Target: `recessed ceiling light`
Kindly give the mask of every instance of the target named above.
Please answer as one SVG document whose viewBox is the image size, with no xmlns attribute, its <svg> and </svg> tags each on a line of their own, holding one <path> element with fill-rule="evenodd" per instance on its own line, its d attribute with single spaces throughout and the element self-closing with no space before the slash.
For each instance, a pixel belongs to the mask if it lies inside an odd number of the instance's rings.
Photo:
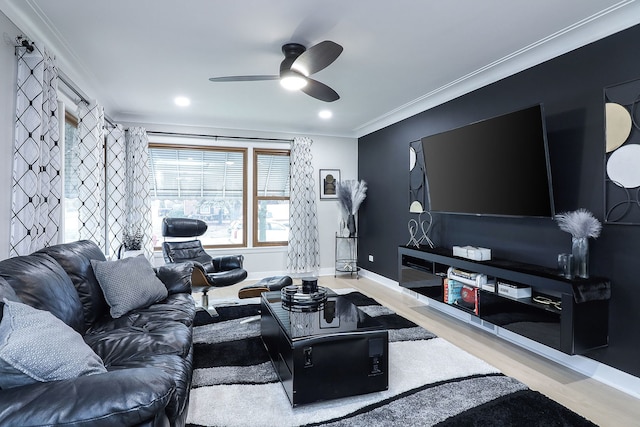
<svg viewBox="0 0 640 427">
<path fill-rule="evenodd" d="M 183 96 L 179 96 L 175 98 L 174 101 L 177 106 L 184 107 L 189 106 L 191 102 L 189 98 Z"/>
<path fill-rule="evenodd" d="M 323 119 L 328 119 L 332 117 L 332 112 L 329 110 L 323 110 L 318 113 L 319 117 Z"/>
</svg>

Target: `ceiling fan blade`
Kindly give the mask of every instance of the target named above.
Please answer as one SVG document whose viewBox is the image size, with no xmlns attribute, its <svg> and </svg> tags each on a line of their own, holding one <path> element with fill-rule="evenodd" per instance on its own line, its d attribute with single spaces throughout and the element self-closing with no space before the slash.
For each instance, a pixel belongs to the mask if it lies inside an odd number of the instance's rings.
<svg viewBox="0 0 640 427">
<path fill-rule="evenodd" d="M 291 68 L 307 76 L 315 73 L 325 68 L 335 61 L 343 51 L 343 47 L 335 42 L 329 41 L 324 41 L 311 47 L 304 52 L 295 60 L 291 66 Z"/>
<path fill-rule="evenodd" d="M 249 75 L 245 76 L 234 76 L 216 77 L 208 78 L 212 82 L 233 82 L 254 81 L 277 80 L 281 77 L 278 75 Z"/>
<path fill-rule="evenodd" d="M 325 102 L 332 102 L 341 98 L 338 93 L 328 86 L 318 81 L 308 78 L 307 77 L 308 84 L 300 90 L 310 96 Z"/>
</svg>

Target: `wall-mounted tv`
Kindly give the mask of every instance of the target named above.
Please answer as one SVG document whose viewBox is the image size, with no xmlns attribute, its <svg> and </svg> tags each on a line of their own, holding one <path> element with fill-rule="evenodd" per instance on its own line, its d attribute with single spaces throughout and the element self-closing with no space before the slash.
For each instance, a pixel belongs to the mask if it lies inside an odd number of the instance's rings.
<svg viewBox="0 0 640 427">
<path fill-rule="evenodd" d="M 480 215 L 542 217 L 554 217 L 554 209 L 552 185 L 544 117 L 542 105 L 535 106 L 474 123 L 445 132 L 422 138 L 429 206 L 432 212 Z"/>
</svg>

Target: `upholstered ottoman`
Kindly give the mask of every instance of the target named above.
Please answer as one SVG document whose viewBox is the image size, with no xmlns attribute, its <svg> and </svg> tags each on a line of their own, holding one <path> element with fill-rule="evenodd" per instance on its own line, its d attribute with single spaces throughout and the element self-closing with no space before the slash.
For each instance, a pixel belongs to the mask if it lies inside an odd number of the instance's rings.
<svg viewBox="0 0 640 427">
<path fill-rule="evenodd" d="M 248 285 L 240 289 L 237 296 L 242 299 L 247 298 L 259 297 L 262 292 L 272 291 L 276 291 L 280 290 L 284 287 L 292 284 L 292 279 L 288 276 L 275 276 L 271 277 L 267 277 L 252 285 Z"/>
</svg>

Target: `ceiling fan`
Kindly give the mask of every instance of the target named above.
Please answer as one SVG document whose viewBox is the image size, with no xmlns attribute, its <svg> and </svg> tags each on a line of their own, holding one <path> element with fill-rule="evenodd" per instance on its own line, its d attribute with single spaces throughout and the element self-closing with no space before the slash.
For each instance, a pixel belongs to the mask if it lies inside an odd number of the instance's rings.
<svg viewBox="0 0 640 427">
<path fill-rule="evenodd" d="M 215 82 L 232 82 L 249 81 L 280 80 L 282 86 L 291 90 L 299 90 L 312 97 L 327 102 L 332 102 L 337 100 L 341 97 L 330 87 L 316 80 L 309 78 L 309 76 L 322 70 L 334 62 L 343 51 L 343 47 L 333 41 L 324 41 L 306 49 L 303 45 L 296 43 L 288 43 L 282 46 L 282 52 L 286 58 L 281 62 L 279 75 L 256 75 L 213 77 L 208 80 Z"/>
</svg>

